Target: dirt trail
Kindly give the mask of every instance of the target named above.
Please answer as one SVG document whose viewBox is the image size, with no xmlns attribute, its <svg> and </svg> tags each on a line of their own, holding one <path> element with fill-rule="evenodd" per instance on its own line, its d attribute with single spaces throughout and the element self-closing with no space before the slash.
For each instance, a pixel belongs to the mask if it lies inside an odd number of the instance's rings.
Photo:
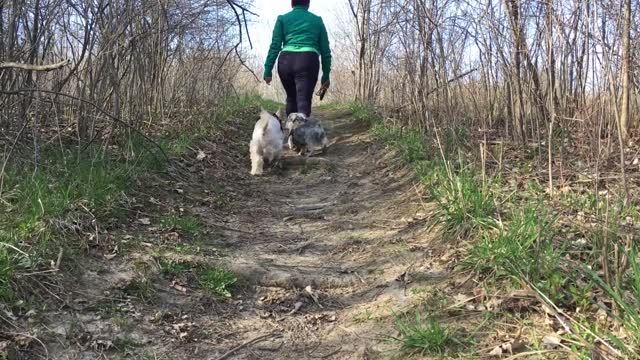
<svg viewBox="0 0 640 360">
<path fill-rule="evenodd" d="M 431 247 L 426 224 L 427 208 L 419 202 L 412 174 L 393 166 L 393 155 L 371 142 L 366 128 L 354 122 L 347 113 L 328 112 L 319 114 L 333 141 L 324 163 L 294 166 L 291 159 L 283 170 L 272 169 L 265 177 L 251 178 L 244 162 L 222 179 L 214 168 L 205 168 L 200 180 L 179 184 L 167 182 L 160 186 L 173 194 L 176 206 L 195 214 L 210 227 L 220 229 L 215 236 L 210 236 L 198 254 L 188 255 L 173 252 L 171 256 L 223 265 L 239 275 L 241 286 L 228 301 L 219 301 L 175 284 L 170 278 L 148 275 L 158 262 L 154 241 L 166 244 L 171 234 L 159 233 L 155 241 L 146 234 L 149 244 L 106 263 L 97 260 L 78 283 L 89 293 L 70 293 L 66 303 L 72 305 L 48 316 L 48 335 L 58 335 L 48 348 L 53 359 L 129 358 L 150 359 L 217 359 L 237 346 L 257 338 L 261 340 L 230 354 L 229 359 L 387 359 L 396 356 L 397 345 L 385 338 L 391 333 L 394 315 L 408 309 L 417 297 L 407 289 L 406 279 L 424 286 L 442 279 L 438 251 Z M 211 210 L 211 204 L 201 198 L 220 187 L 233 198 L 223 212 Z M 148 298 L 143 301 L 125 291 L 133 282 L 139 285 L 140 273 L 152 279 Z M 129 239 L 128 228 L 120 235 Z M 174 187 L 181 187 L 180 194 L 175 194 Z M 404 278 L 408 271 L 413 279 Z"/>
</svg>

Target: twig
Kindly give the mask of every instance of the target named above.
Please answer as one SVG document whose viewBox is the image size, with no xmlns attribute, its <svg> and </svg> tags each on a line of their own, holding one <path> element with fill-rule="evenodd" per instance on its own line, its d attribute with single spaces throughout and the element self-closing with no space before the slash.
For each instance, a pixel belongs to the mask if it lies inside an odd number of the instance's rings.
<svg viewBox="0 0 640 360">
<path fill-rule="evenodd" d="M 551 353 L 571 353 L 567 350 L 542 350 L 538 351 L 535 351 L 525 352 L 517 354 L 505 359 L 506 360 L 512 360 L 533 355 L 541 355 Z"/>
<path fill-rule="evenodd" d="M 28 254 L 16 247 L 10 244 L 4 242 L 0 242 L 0 246 L 4 246 L 12 249 L 27 257 L 29 256 Z"/>
<path fill-rule="evenodd" d="M 426 97 L 440 90 L 444 87 L 469 75 L 478 70 L 477 68 L 468 71 L 451 79 L 450 79 L 443 85 L 430 90 L 426 93 Z"/>
<path fill-rule="evenodd" d="M 20 336 L 24 337 L 29 338 L 37 342 L 41 345 L 45 352 L 45 359 L 49 359 L 49 353 L 48 349 L 44 343 L 41 340 L 34 336 L 25 333 L 21 333 L 3 332 L 3 334 L 8 335 L 13 337 Z"/>
<path fill-rule="evenodd" d="M 11 62 L 4 62 L 0 63 L 0 70 L 9 69 L 16 69 L 32 71 L 40 71 L 47 72 L 59 69 L 64 67 L 71 63 L 71 60 L 66 60 L 59 63 L 53 64 L 42 65 L 26 64 Z"/>
<path fill-rule="evenodd" d="M 227 359 L 232 355 L 237 352 L 249 346 L 257 343 L 262 342 L 268 339 L 273 338 L 281 337 L 281 334 L 275 333 L 270 333 L 272 334 L 263 335 L 250 340 L 232 349 L 220 357 L 214 360 L 223 360 Z"/>
<path fill-rule="evenodd" d="M 225 226 L 213 223 L 208 224 L 212 226 L 222 230 L 224 230 L 237 233 L 251 235 L 255 235 L 255 233 L 253 232 L 235 229 Z"/>
<path fill-rule="evenodd" d="M 55 265 L 55 269 L 56 271 L 60 269 L 60 267 L 62 259 L 64 252 L 64 250 L 61 246 L 59 250 L 59 251 Z"/>
<path fill-rule="evenodd" d="M 310 355 L 311 358 L 320 359 L 325 359 L 337 354 L 342 351 L 342 347 L 339 347 L 338 349 L 332 352 L 325 355 L 321 355 L 317 356 Z"/>
<path fill-rule="evenodd" d="M 240 17 L 239 8 L 242 12 L 242 16 L 244 20 L 244 29 L 246 29 L 247 36 L 251 50 L 253 46 L 247 24 L 246 13 L 256 16 L 258 16 L 256 13 L 252 12 L 245 7 L 238 4 L 234 1 L 230 0 L 227 0 L 227 2 L 232 9 L 235 15 L 238 27 L 239 35 L 238 41 L 233 48 L 230 49 L 222 63 L 218 69 L 219 71 L 226 61 L 231 52 L 235 51 L 237 57 L 241 65 L 249 71 L 259 83 L 260 79 L 259 78 L 252 69 L 248 67 L 243 59 L 238 50 L 243 41 L 243 21 Z"/>
<path fill-rule="evenodd" d="M 619 350 L 616 349 L 602 338 L 589 329 L 578 322 L 553 303 L 547 296 L 532 283 L 525 279 L 526 284 L 534 291 L 541 302 L 550 306 L 552 311 L 555 312 L 554 316 L 560 321 L 559 315 L 561 315 L 570 321 L 570 325 L 574 325 L 578 327 L 583 331 L 587 333 L 618 357 L 623 357 Z M 573 332 L 573 334 L 581 338 L 584 342 L 588 344 L 588 342 L 580 335 Z M 564 324 L 564 320 L 560 322 L 565 328 L 568 324 Z"/>
</svg>

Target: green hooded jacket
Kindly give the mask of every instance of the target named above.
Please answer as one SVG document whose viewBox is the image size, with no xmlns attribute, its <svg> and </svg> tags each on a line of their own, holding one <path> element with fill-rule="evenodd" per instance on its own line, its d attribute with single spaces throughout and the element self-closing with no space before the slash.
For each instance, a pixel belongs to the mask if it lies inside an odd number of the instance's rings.
<svg viewBox="0 0 640 360">
<path fill-rule="evenodd" d="M 330 79 L 331 65 L 332 56 L 327 32 L 324 24 L 322 18 L 310 12 L 306 6 L 295 6 L 290 13 L 278 16 L 273 32 L 272 41 L 265 64 L 264 79 L 272 77 L 272 73 L 277 57 L 281 51 L 294 52 L 317 52 L 321 57 L 322 61 L 322 84 Z"/>
</svg>

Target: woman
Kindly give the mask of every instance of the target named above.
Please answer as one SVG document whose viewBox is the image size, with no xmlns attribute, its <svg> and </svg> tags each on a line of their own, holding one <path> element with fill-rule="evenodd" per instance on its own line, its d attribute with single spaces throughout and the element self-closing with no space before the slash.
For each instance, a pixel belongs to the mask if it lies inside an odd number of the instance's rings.
<svg viewBox="0 0 640 360">
<path fill-rule="evenodd" d="M 268 85 L 272 80 L 272 72 L 276 59 L 278 59 L 278 73 L 287 95 L 286 103 L 286 115 L 293 113 L 302 113 L 310 117 L 313 93 L 318 79 L 320 64 L 319 55 L 322 59 L 322 69 L 323 73 L 321 82 L 324 89 L 330 86 L 331 54 L 327 32 L 322 19 L 309 11 L 310 0 L 292 0 L 292 11 L 278 17 L 273 33 L 272 41 L 265 64 L 264 79 Z"/>
</svg>

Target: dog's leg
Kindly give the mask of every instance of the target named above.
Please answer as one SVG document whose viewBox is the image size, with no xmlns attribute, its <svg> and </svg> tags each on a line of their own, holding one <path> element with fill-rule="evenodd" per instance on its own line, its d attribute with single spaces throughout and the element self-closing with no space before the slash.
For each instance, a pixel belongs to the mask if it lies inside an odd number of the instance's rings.
<svg viewBox="0 0 640 360">
<path fill-rule="evenodd" d="M 264 160 L 263 157 L 257 154 L 252 153 L 251 156 L 252 166 L 251 175 L 255 176 L 264 174 L 263 173 Z"/>
<path fill-rule="evenodd" d="M 288 145 L 290 150 L 293 150 L 294 148 L 293 140 L 293 136 L 291 134 L 288 138 Z"/>
<path fill-rule="evenodd" d="M 309 158 L 315 155 L 315 151 L 312 147 L 311 149 L 308 149 L 306 156 L 308 158 Z"/>
</svg>

